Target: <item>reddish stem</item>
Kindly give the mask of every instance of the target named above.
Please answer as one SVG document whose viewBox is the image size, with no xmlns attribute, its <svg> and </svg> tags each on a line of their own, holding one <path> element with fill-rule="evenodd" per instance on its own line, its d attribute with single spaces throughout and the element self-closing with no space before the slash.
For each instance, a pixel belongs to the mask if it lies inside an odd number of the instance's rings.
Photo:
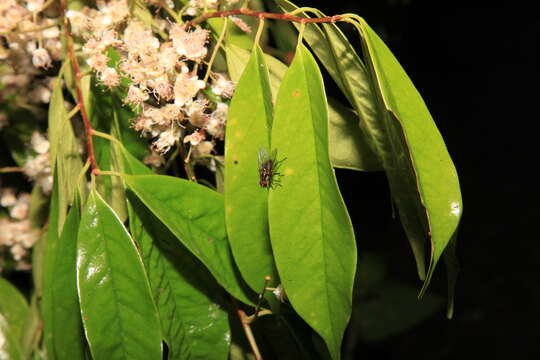
<svg viewBox="0 0 540 360">
<path fill-rule="evenodd" d="M 210 18 L 221 17 L 225 17 L 233 15 L 243 15 L 257 17 L 260 19 L 264 18 L 303 23 L 334 23 L 341 20 L 342 16 L 339 15 L 316 18 L 306 18 L 298 17 L 287 14 L 282 14 L 262 12 L 246 9 L 237 9 L 233 10 L 204 13 L 187 23 L 188 26 L 193 26 L 203 22 Z"/>
<path fill-rule="evenodd" d="M 92 134 L 93 130 L 84 104 L 84 99 L 80 83 L 82 76 L 76 56 L 74 51 L 72 34 L 71 34 L 69 21 L 65 14 L 67 9 L 66 0 L 61 0 L 61 8 L 64 15 L 64 24 L 68 56 L 75 76 L 76 101 L 85 127 L 86 141 L 88 157 L 91 166 L 92 172 L 95 175 L 99 174 L 99 168 L 95 159 L 94 148 L 92 138 Z"/>
</svg>

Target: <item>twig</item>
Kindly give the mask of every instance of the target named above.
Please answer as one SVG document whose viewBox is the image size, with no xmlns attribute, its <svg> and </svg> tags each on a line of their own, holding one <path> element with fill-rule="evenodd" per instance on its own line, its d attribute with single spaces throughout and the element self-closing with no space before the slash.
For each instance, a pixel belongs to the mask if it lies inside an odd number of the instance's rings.
<svg viewBox="0 0 540 360">
<path fill-rule="evenodd" d="M 263 360 L 257 345 L 255 338 L 251 329 L 250 323 L 246 314 L 243 310 L 239 308 L 238 304 L 235 299 L 232 299 L 235 308 L 238 316 L 243 327 L 246 337 L 249 343 L 255 357 L 255 360 Z"/>
<path fill-rule="evenodd" d="M 73 46 L 73 39 L 71 34 L 69 20 L 65 14 L 67 9 L 66 0 L 61 0 L 61 9 L 64 16 L 64 26 L 68 56 L 71 63 L 75 78 L 76 98 L 80 113 L 84 123 L 86 136 L 86 141 L 88 156 L 93 174 L 95 175 L 99 174 L 99 168 L 96 161 L 94 151 L 92 136 L 93 129 L 92 129 L 88 115 L 84 103 L 84 98 L 82 92 L 80 81 L 82 77 Z"/>
<path fill-rule="evenodd" d="M 260 19 L 264 18 L 294 22 L 303 23 L 334 23 L 341 20 L 343 16 L 339 15 L 329 16 L 317 18 L 308 18 L 298 17 L 288 14 L 282 14 L 263 12 L 247 9 L 237 9 L 233 10 L 221 11 L 204 13 L 187 23 L 188 26 L 194 26 L 203 22 L 210 18 L 223 17 L 234 15 L 243 15 L 256 17 Z"/>
<path fill-rule="evenodd" d="M 4 168 L 0 168 L 0 173 L 6 173 L 23 172 L 24 170 L 24 169 L 20 167 L 2 167 Z"/>
</svg>

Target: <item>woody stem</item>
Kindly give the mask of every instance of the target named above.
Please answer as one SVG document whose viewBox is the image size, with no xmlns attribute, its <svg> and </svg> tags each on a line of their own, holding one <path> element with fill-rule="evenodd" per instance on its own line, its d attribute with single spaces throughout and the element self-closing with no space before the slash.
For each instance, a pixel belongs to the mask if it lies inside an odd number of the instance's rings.
<svg viewBox="0 0 540 360">
<path fill-rule="evenodd" d="M 243 15 L 256 17 L 260 19 L 272 19 L 279 20 L 302 23 L 334 23 L 341 20 L 343 16 L 339 15 L 329 16 L 317 18 L 308 18 L 298 17 L 288 14 L 282 14 L 263 12 L 247 9 L 237 9 L 231 10 L 204 13 L 189 22 L 187 25 L 194 26 L 203 22 L 210 18 L 225 17 L 235 15 Z"/>
<path fill-rule="evenodd" d="M 60 4 L 64 17 L 64 28 L 66 40 L 67 53 L 73 70 L 75 83 L 76 97 L 76 101 L 84 123 L 86 138 L 86 142 L 88 157 L 93 174 L 95 175 L 99 174 L 99 169 L 95 157 L 92 135 L 93 130 L 84 104 L 84 99 L 81 87 L 81 80 L 82 76 L 73 46 L 73 38 L 70 29 L 69 19 L 65 15 L 67 8 L 66 0 L 61 0 Z"/>
</svg>

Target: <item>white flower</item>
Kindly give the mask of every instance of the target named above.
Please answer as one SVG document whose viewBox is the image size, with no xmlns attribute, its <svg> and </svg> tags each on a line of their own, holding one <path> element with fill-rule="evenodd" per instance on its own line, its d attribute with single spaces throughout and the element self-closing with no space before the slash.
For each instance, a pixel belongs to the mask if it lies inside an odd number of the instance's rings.
<svg viewBox="0 0 540 360">
<path fill-rule="evenodd" d="M 47 50 L 43 48 L 39 48 L 35 50 L 34 49 L 32 56 L 32 61 L 33 65 L 37 68 L 44 68 L 44 69 L 48 68 L 52 66 L 52 61 L 50 56 Z"/>
<path fill-rule="evenodd" d="M 44 154 L 48 152 L 49 150 L 50 145 L 48 140 L 40 133 L 38 131 L 34 131 L 31 138 L 31 144 L 33 149 L 39 154 Z"/>
<path fill-rule="evenodd" d="M 224 98 L 231 98 L 234 92 L 235 87 L 234 83 L 230 80 L 223 74 L 215 74 L 214 79 L 212 85 L 212 92 L 215 94 Z"/>
<path fill-rule="evenodd" d="M 27 9 L 31 12 L 36 12 L 41 10 L 44 4 L 44 0 L 27 0 Z"/>
<path fill-rule="evenodd" d="M 30 194 L 24 193 L 17 198 L 17 202 L 15 204 L 10 210 L 10 215 L 11 217 L 19 220 L 23 220 L 27 218 L 29 214 L 30 201 L 31 197 Z"/>
<path fill-rule="evenodd" d="M 163 154 L 167 153 L 170 149 L 178 140 L 180 135 L 179 130 L 175 128 L 172 128 L 168 130 L 161 133 L 156 141 L 153 142 L 153 148 L 157 153 Z"/>
<path fill-rule="evenodd" d="M 3 188 L 0 197 L 0 205 L 3 207 L 10 207 L 16 204 L 17 200 L 17 198 L 15 192 L 13 188 Z"/>
<path fill-rule="evenodd" d="M 199 90 L 203 89 L 205 86 L 205 81 L 199 80 L 197 76 L 191 76 L 183 73 L 177 76 L 174 86 L 174 101 L 175 105 L 179 106 L 183 106 L 190 103 L 197 94 Z"/>
<path fill-rule="evenodd" d="M 178 54 L 190 60 L 200 62 L 207 54 L 207 49 L 205 45 L 208 39 L 209 31 L 198 27 L 195 31 L 187 32 L 184 26 L 177 24 L 172 24 L 169 35 Z"/>
<path fill-rule="evenodd" d="M 205 132 L 202 130 L 198 130 L 200 131 L 196 131 L 191 134 L 184 137 L 184 143 L 191 142 L 189 143 L 193 146 L 198 145 L 201 141 L 205 139 Z"/>
</svg>

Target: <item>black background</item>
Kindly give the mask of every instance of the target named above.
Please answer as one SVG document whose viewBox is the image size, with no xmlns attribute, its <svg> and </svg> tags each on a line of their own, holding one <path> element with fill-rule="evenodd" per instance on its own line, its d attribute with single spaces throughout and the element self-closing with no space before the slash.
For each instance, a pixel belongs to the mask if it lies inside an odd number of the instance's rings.
<svg viewBox="0 0 540 360">
<path fill-rule="evenodd" d="M 453 320 L 446 320 L 443 309 L 428 320 L 415 327 L 381 342 L 360 344 L 356 350 L 359 359 L 465 359 L 474 358 L 501 359 L 511 357 L 531 359 L 540 357 L 540 325 L 539 318 L 540 285 L 538 267 L 540 263 L 540 238 L 536 229 L 538 194 L 536 187 L 537 145 L 538 61 L 537 56 L 539 14 L 518 1 L 465 2 L 397 0 L 340 0 L 326 1 L 304 0 L 294 2 L 300 6 L 314 6 L 329 15 L 351 12 L 361 15 L 389 46 L 422 94 L 444 138 L 459 174 L 464 206 L 458 249 L 461 267 L 457 290 L 455 315 Z M 393 277 L 415 282 L 414 262 L 398 222 L 392 219 L 385 175 L 374 173 L 366 174 L 340 170 L 338 178 L 355 226 L 361 256 L 363 251 L 386 252 Z M 446 295 L 444 268 L 441 263 L 430 291 Z M 347 35 L 353 38 L 357 36 L 351 28 Z"/>
</svg>

